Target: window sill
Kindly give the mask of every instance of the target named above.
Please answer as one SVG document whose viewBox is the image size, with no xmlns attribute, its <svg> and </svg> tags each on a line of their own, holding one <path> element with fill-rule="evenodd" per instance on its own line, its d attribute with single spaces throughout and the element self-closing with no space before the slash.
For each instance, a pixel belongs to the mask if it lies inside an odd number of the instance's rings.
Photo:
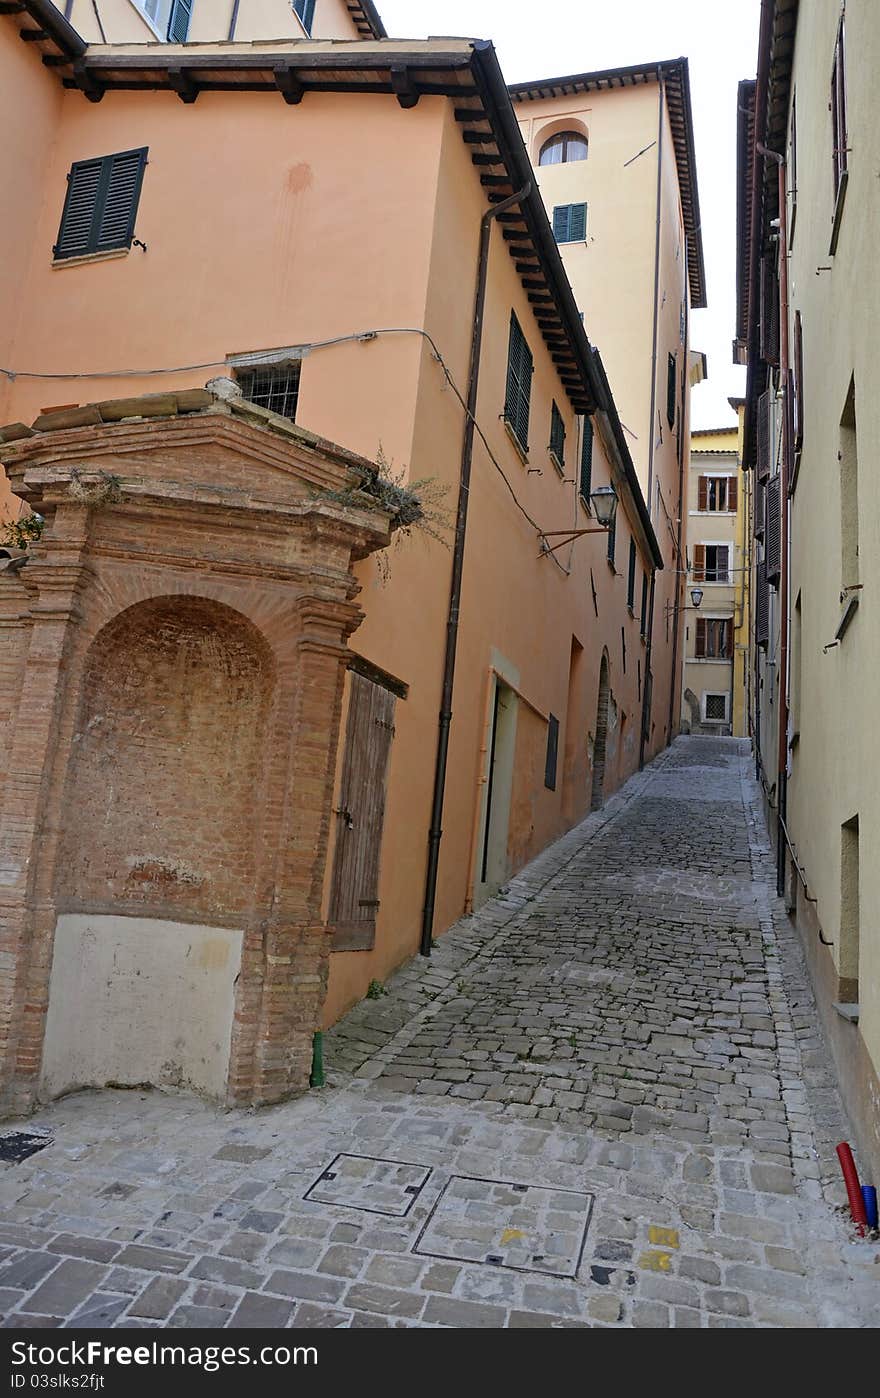
<svg viewBox="0 0 880 1398">
<path fill-rule="evenodd" d="M 576 240 L 566 239 L 557 239 L 557 246 L 580 246 L 585 247 L 588 245 L 588 241 L 587 238 Z"/>
<path fill-rule="evenodd" d="M 618 576 L 618 572 L 614 561 L 610 559 L 606 559 L 607 564 L 613 576 Z"/>
<path fill-rule="evenodd" d="M 634 608 L 632 604 L 628 603 L 626 609 L 630 617 L 634 619 Z"/>
<path fill-rule="evenodd" d="M 859 1024 L 860 1008 L 859 1002 L 832 1002 L 832 1007 L 839 1016 L 845 1020 L 853 1024 Z"/>
<path fill-rule="evenodd" d="M 564 462 L 560 460 L 553 449 L 548 449 L 548 454 L 552 463 L 560 477 L 564 479 L 565 471 Z"/>
<path fill-rule="evenodd" d="M 578 499 L 580 505 L 588 516 L 592 518 L 592 510 L 588 499 L 582 493 L 578 492 Z"/>
<path fill-rule="evenodd" d="M 131 248 L 122 248 L 90 253 L 67 258 L 54 258 L 51 264 L 52 268 L 62 268 L 126 257 L 130 254 Z"/>
<path fill-rule="evenodd" d="M 836 252 L 840 233 L 840 229 L 848 184 L 848 170 L 844 170 L 841 175 L 832 223 L 832 231 L 829 249 L 829 255 L 833 256 Z"/>
<path fill-rule="evenodd" d="M 729 666 L 732 661 L 732 657 L 707 657 L 694 656 L 686 658 L 686 663 L 709 664 L 715 664 Z"/>
<path fill-rule="evenodd" d="M 502 419 L 504 423 L 505 429 L 514 447 L 522 462 L 527 465 L 529 461 L 528 448 L 523 446 L 507 418 L 502 414 Z"/>
</svg>

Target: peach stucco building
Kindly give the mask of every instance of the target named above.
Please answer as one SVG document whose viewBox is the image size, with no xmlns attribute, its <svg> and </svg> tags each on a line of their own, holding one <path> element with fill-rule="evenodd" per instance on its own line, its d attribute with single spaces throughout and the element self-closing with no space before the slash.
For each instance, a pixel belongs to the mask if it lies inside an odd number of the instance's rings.
<svg viewBox="0 0 880 1398">
<path fill-rule="evenodd" d="M 239 0 L 235 36 L 202 34 L 196 0 L 186 46 L 131 31 L 132 0 L 101 6 L 108 43 L 95 42 L 85 5 L 82 36 L 45 0 L 0 18 L 1 102 L 23 136 L 0 151 L 0 179 L 18 194 L 0 239 L 0 455 L 15 497 L 46 518 L 42 539 L 0 564 L 0 925 L 4 944 L 1 1066 L 8 1103 L 105 1081 L 173 1081 L 231 1101 L 269 1101 L 307 1085 L 311 1036 L 537 854 L 665 745 L 673 632 L 648 610 L 672 564 L 664 504 L 648 511 L 635 452 L 569 283 L 492 45 L 465 39 L 385 40 L 372 5 L 320 0 L 306 13 L 314 38 L 262 32 L 272 5 Z M 619 503 L 612 535 L 599 527 L 590 494 L 612 486 Z M 180 1005 L 205 1032 L 177 1042 L 165 1008 Z M 440 507 L 432 526 L 409 528 L 413 494 Z M 686 436 L 687 392 L 678 379 L 674 430 Z"/>
</svg>

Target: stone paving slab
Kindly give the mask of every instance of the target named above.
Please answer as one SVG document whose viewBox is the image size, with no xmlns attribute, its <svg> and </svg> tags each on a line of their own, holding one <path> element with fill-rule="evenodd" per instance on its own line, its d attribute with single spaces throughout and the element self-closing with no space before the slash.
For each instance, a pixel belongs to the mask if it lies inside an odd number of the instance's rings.
<svg viewBox="0 0 880 1398">
<path fill-rule="evenodd" d="M 692 1328 L 873 1326 L 880 1318 L 880 1248 L 853 1239 L 846 1225 L 833 1147 L 847 1133 L 798 945 L 774 892 L 774 876 L 745 748 L 732 740 L 680 739 L 663 757 L 520 874 L 499 897 L 444 936 L 429 962 L 418 958 L 390 980 L 386 997 L 360 1005 L 326 1038 L 332 1086 L 271 1110 L 226 1112 L 184 1095 L 143 1091 L 80 1093 L 41 1111 L 32 1125 L 51 1134 L 51 1145 L 0 1172 L 0 1310 L 6 1327 L 331 1328 L 373 1326 Z"/>
</svg>

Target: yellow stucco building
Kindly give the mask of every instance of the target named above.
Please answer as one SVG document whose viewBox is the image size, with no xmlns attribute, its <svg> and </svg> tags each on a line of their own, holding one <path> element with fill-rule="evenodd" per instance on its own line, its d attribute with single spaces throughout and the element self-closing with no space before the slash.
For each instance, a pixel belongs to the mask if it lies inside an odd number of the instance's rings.
<svg viewBox="0 0 880 1398">
<path fill-rule="evenodd" d="M 880 795 L 876 751 L 876 698 L 880 681 L 880 649 L 874 608 L 880 579 L 880 485 L 874 466 L 880 426 L 876 337 L 880 299 L 876 254 L 877 171 L 880 166 L 880 132 L 876 119 L 876 73 L 880 55 L 880 12 L 873 0 L 820 4 L 813 0 L 772 0 L 763 6 L 756 79 L 739 84 L 738 288 L 737 358 L 748 366 L 742 462 L 753 479 L 753 686 L 751 711 L 757 761 L 777 850 L 777 884 L 797 922 L 863 1159 L 880 1171 L 880 867 L 874 855 L 880 833 Z"/>
</svg>

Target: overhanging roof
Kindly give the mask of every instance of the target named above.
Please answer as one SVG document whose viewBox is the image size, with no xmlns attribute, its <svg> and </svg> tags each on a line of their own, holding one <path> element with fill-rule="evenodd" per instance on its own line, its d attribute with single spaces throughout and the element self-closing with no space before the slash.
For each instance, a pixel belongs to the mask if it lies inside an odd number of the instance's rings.
<svg viewBox="0 0 880 1398">
<path fill-rule="evenodd" d="M 689 77 L 689 65 L 686 56 L 675 59 L 513 84 L 508 88 L 515 103 L 600 91 L 608 91 L 658 82 L 662 74 L 666 89 L 667 103 L 675 150 L 683 217 L 688 245 L 688 266 L 692 307 L 706 307 L 706 286 Z"/>
<path fill-rule="evenodd" d="M 186 106 L 195 103 L 202 91 L 261 92 L 295 108 L 316 91 L 395 97 L 402 109 L 415 108 L 422 96 L 443 96 L 455 100 L 454 114 L 490 204 L 500 203 L 524 188 L 529 190 L 517 206 L 498 215 L 498 222 L 545 342 L 575 413 L 602 412 L 608 419 L 622 473 L 640 529 L 658 568 L 663 566 L 661 554 L 601 360 L 586 334 L 525 146 L 493 45 L 487 41 L 460 39 L 426 40 L 287 40 L 252 43 L 88 45 L 81 55 L 44 54 L 44 62 L 57 70 L 65 89 L 79 89 L 89 101 L 100 102 L 108 92 L 172 90 Z"/>
</svg>

